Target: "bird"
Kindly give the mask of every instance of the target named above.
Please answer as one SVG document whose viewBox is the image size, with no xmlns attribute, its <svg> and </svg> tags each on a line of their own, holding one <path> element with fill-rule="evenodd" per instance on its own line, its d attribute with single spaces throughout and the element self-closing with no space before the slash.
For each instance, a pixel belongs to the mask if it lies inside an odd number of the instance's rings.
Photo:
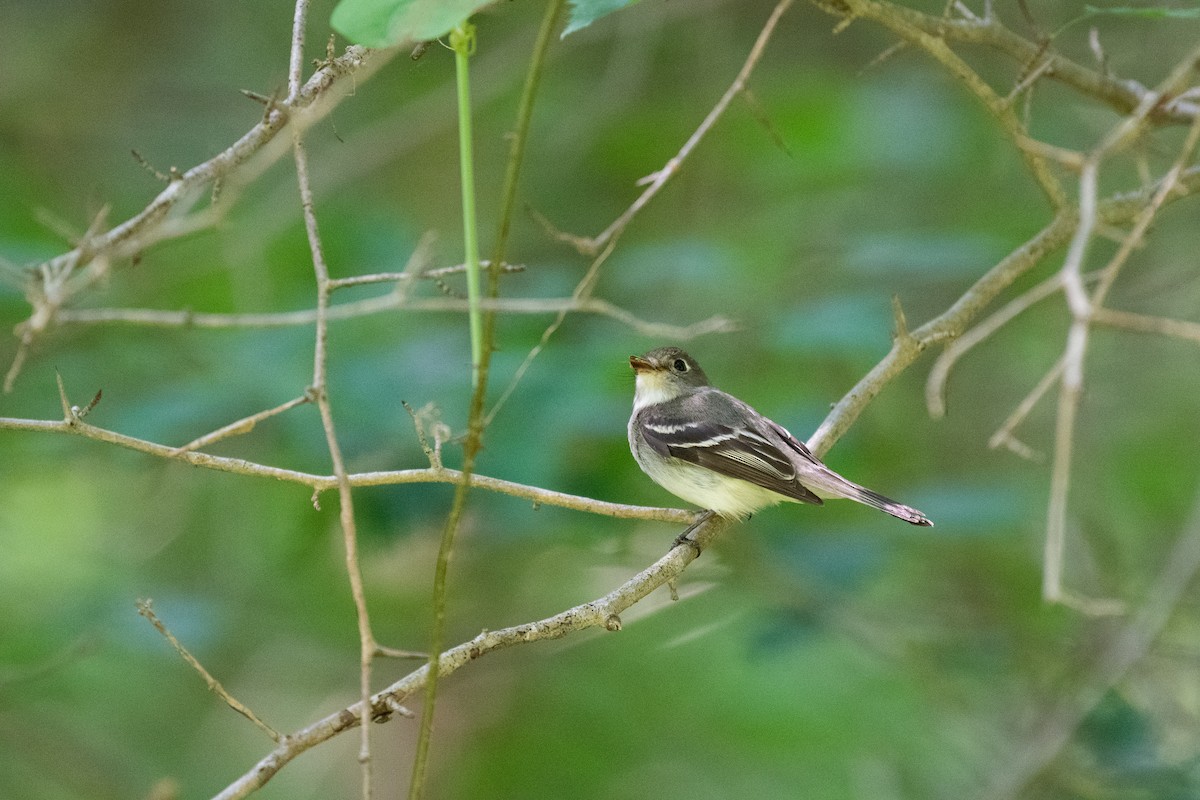
<svg viewBox="0 0 1200 800">
<path fill-rule="evenodd" d="M 654 481 L 679 498 L 726 518 L 741 520 L 762 509 L 785 501 L 821 505 L 825 499 L 842 498 L 854 500 L 917 526 L 934 525 L 923 513 L 850 481 L 823 464 L 803 442 L 741 400 L 712 386 L 699 364 L 679 347 L 659 347 L 628 359 L 636 375 L 636 388 L 628 430 L 630 449 L 641 469 Z"/>
</svg>

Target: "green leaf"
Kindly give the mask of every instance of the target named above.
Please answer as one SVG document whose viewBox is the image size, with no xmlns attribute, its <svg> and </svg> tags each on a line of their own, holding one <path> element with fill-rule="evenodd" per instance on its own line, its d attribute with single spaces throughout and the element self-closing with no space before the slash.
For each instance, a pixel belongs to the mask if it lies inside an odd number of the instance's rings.
<svg viewBox="0 0 1200 800">
<path fill-rule="evenodd" d="M 570 0 L 571 8 L 568 21 L 562 35 L 564 37 L 569 34 L 586 27 L 596 20 L 613 12 L 634 4 L 639 0 Z"/>
<path fill-rule="evenodd" d="M 490 4 L 490 0 L 341 0 L 332 13 L 331 26 L 352 42 L 370 47 L 388 47 L 407 41 L 426 41 L 441 37 L 478 10 Z"/>
<path fill-rule="evenodd" d="M 1148 7 L 1121 7 L 1103 8 L 1090 5 L 1086 7 L 1085 15 L 1105 15 L 1138 17 L 1154 19 L 1172 18 L 1181 19 L 1200 19 L 1200 7 L 1182 8 Z"/>
</svg>

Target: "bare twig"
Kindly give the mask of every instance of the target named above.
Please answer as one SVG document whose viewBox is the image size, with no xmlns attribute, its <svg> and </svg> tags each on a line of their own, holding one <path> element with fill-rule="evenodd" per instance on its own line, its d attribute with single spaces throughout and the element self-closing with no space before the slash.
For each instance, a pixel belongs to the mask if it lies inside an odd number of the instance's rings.
<svg viewBox="0 0 1200 800">
<path fill-rule="evenodd" d="M 1031 460 L 1041 460 L 1042 456 L 1013 436 L 1014 431 L 1024 420 L 1040 400 L 1061 378 L 1065 362 L 1061 356 L 1019 404 L 989 440 L 989 447 L 993 449 L 1004 446 L 1021 456 Z"/>
<path fill-rule="evenodd" d="M 48 433 L 69 433 L 159 457 L 179 460 L 194 466 L 240 475 L 278 480 L 299 484 L 320 492 L 336 488 L 338 483 L 337 475 L 320 475 L 250 462 L 244 459 L 212 455 L 196 451 L 179 452 L 176 448 L 128 436 L 78 420 L 41 420 L 0 417 L 0 429 Z M 649 520 L 677 523 L 694 522 L 696 512 L 679 509 L 649 507 L 608 502 L 476 474 L 471 476 L 471 486 L 527 500 L 537 506 L 545 505 L 564 508 L 616 518 Z M 348 474 L 347 479 L 352 487 L 363 487 L 424 483 L 460 483 L 463 475 L 459 470 L 428 468 Z"/>
<path fill-rule="evenodd" d="M 317 225 L 304 147 L 298 130 L 293 133 L 294 153 L 304 219 L 316 276 L 318 298 L 312 393 L 320 412 L 327 445 L 333 464 L 339 498 L 339 515 L 345 553 L 345 560 L 356 611 L 360 641 L 360 691 L 365 703 L 370 694 L 371 663 L 378 649 L 370 625 L 360 564 L 358 559 L 356 526 L 351 485 L 337 438 L 327 386 L 328 307 L 331 290 L 329 272 L 325 263 Z M 372 798 L 369 725 L 361 729 L 359 757 L 362 773 L 362 795 L 365 800 Z"/>
<path fill-rule="evenodd" d="M 1082 271 L 1089 243 L 1098 221 L 1097 202 L 1097 185 L 1100 163 L 1111 154 L 1128 147 L 1145 128 L 1148 116 L 1161 97 L 1176 92 L 1193 70 L 1200 53 L 1197 46 L 1153 92 L 1148 94 L 1135 112 L 1116 125 L 1085 161 L 1080 177 L 1079 221 L 1060 272 L 1072 319 L 1063 356 L 1063 368 L 1055 424 L 1055 442 L 1046 532 L 1043 581 L 1043 597 L 1050 602 L 1068 602 L 1084 610 L 1106 613 L 1113 609 L 1111 602 L 1097 606 L 1092 602 L 1072 598 L 1063 590 L 1063 559 L 1066 539 L 1067 507 L 1075 424 L 1083 382 L 1084 362 L 1093 312 L 1100 307 L 1124 264 L 1138 245 L 1161 206 L 1175 190 L 1200 137 L 1200 116 L 1196 117 L 1176 160 L 1152 195 L 1150 201 L 1137 215 L 1133 227 L 1104 270 L 1099 284 L 1089 298 L 1083 285 Z"/>
<path fill-rule="evenodd" d="M 1138 107 L 1150 90 L 1133 79 L 1123 79 L 1085 67 L 1066 57 L 1047 49 L 1041 41 L 1033 41 L 1005 27 L 995 16 L 986 14 L 980 19 L 954 19 L 922 12 L 883 0 L 872 1 L 869 15 L 862 13 L 862 6 L 857 3 L 844 3 L 839 0 L 810 0 L 814 4 L 833 15 L 846 18 L 862 17 L 882 22 L 885 17 L 934 37 L 957 43 L 982 45 L 1004 53 L 1020 65 L 1033 64 L 1044 58 L 1049 64 L 1046 75 L 1110 106 L 1120 113 L 1128 114 Z M 1178 97 L 1154 107 L 1148 119 L 1155 124 L 1190 124 L 1200 110 L 1194 99 Z"/>
<path fill-rule="evenodd" d="M 1092 316 L 1092 322 L 1135 332 L 1154 334 L 1200 343 L 1200 323 L 1142 314 L 1105 308 L 1096 308 Z"/>
<path fill-rule="evenodd" d="M 129 308 L 61 310 L 56 319 L 61 324 L 124 324 L 154 327 L 191 327 L 207 329 L 288 327 L 315 324 L 316 309 L 282 312 L 232 314 Z M 549 314 L 586 313 L 609 317 L 648 337 L 686 340 L 705 334 L 737 330 L 735 323 L 720 315 L 683 326 L 645 320 L 603 299 L 585 296 L 574 296 L 569 298 L 484 298 L 479 302 L 482 309 L 514 314 Z M 330 321 L 350 319 L 399 310 L 437 313 L 466 311 L 468 307 L 466 300 L 448 297 L 408 299 L 394 292 L 380 296 L 328 306 L 327 317 Z"/>
<path fill-rule="evenodd" d="M 1022 796 L 1028 783 L 1066 747 L 1083 720 L 1147 653 L 1166 625 L 1200 570 L 1200 498 L 1193 505 L 1193 509 L 1138 610 L 1101 649 L 1090 670 L 1078 687 L 1037 715 L 1033 728 L 1025 735 L 1012 738 L 1017 744 L 1017 751 L 995 760 L 1003 766 L 994 770 L 984 796 L 990 800 L 1007 800 Z"/>
<path fill-rule="evenodd" d="M 178 640 L 153 611 L 151 602 L 148 598 L 137 601 L 138 613 L 145 618 L 162 634 L 181 657 L 201 676 L 208 688 L 235 711 L 245 717 L 262 730 L 274 741 L 278 743 L 284 738 L 249 708 L 232 696 L 215 677 L 210 674 L 203 666 Z"/>
<path fill-rule="evenodd" d="M 258 412 L 226 425 L 191 441 L 177 449 L 176 454 L 201 449 L 231 436 L 246 434 L 252 431 L 259 422 L 289 410 L 299 405 L 311 402 L 312 398 L 308 395 L 302 395 L 273 408 Z"/>
<path fill-rule="evenodd" d="M 709 517 L 692 532 L 690 542 L 675 547 L 655 563 L 603 597 L 566 610 L 548 618 L 495 631 L 487 631 L 442 653 L 437 663 L 440 676 L 449 675 L 474 660 L 492 652 L 516 645 L 560 638 L 570 633 L 593 628 L 617 631 L 621 628 L 620 613 L 681 573 L 729 524 L 720 517 Z M 262 786 L 290 761 L 307 750 L 361 723 L 363 703 L 340 710 L 290 735 L 274 750 L 216 796 L 213 800 L 232 800 L 245 797 Z M 428 678 L 429 665 L 425 665 L 372 696 L 367 706 L 371 719 L 386 718 L 393 710 L 393 705 L 423 688 Z"/>
<path fill-rule="evenodd" d="M 185 235 L 214 224 L 222 214 L 214 207 L 185 218 L 184 214 L 204 197 L 203 188 L 233 173 L 272 142 L 280 131 L 290 126 L 307 127 L 320 119 L 343 97 L 331 91 L 348 74 L 362 80 L 386 63 L 393 53 L 387 51 L 377 56 L 359 46 L 349 46 L 343 55 L 326 63 L 284 101 L 268 103 L 263 119 L 235 142 L 214 157 L 174 176 L 163 190 L 138 214 L 107 230 L 90 232 L 76 247 L 38 266 L 34 272 L 42 284 L 28 295 L 32 309 L 30 316 L 18 329 L 19 347 L 5 377 L 4 392 L 10 391 L 25 362 L 30 347 L 56 320 L 57 314 L 70 299 L 108 273 L 111 263 L 134 255 L 162 240 Z"/>
<path fill-rule="evenodd" d="M 742 92 L 750 76 L 761 57 L 781 17 L 792 4 L 793 0 L 780 0 L 774 8 L 737 76 L 695 131 L 685 142 L 676 155 L 667 161 L 665 165 L 647 178 L 646 188 L 631 205 L 603 231 L 590 239 L 570 237 L 570 242 L 585 255 L 596 256 L 612 241 L 618 238 L 633 219 L 679 170 L 683 163 L 721 116 L 735 97 Z"/>
</svg>

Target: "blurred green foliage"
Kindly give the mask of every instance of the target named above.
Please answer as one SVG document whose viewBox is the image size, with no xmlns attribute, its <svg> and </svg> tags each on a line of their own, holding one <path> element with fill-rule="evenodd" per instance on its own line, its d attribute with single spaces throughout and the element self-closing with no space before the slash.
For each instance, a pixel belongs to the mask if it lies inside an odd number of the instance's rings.
<svg viewBox="0 0 1200 800">
<path fill-rule="evenodd" d="M 1125 619 L 1092 619 L 1039 601 L 1048 466 L 987 449 L 987 439 L 1060 353 L 1067 317 L 1057 298 L 1033 309 L 961 362 L 949 383 L 949 417 L 932 422 L 923 407 L 928 355 L 882 393 L 827 459 L 833 468 L 928 512 L 938 527 L 919 531 L 851 504 L 769 510 L 731 531 L 684 574 L 678 604 L 656 595 L 627 614 L 621 634 L 592 633 L 489 655 L 443 684 L 430 796 L 445 798 L 951 798 L 981 796 L 1084 690 Z M 305 488 L 195 469 L 80 439 L 0 430 L 0 797 L 63 799 L 213 795 L 264 754 L 270 742 L 216 699 L 135 611 L 136 598 L 151 597 L 161 618 L 233 693 L 281 731 L 292 730 L 356 700 L 358 643 L 332 492 L 314 509 Z M 717 383 L 804 436 L 890 346 L 892 294 L 915 325 L 947 308 L 981 272 L 1044 225 L 1049 215 L 1013 150 L 978 104 L 925 58 L 908 50 L 871 65 L 894 40 L 864 20 L 832 37 L 833 19 L 802 3 L 788 13 L 751 81 L 754 107 L 737 101 L 662 194 L 637 218 L 604 268 L 596 294 L 645 319 L 685 325 L 718 314 L 738 320 L 740 332 L 685 343 Z M 269 93 L 285 84 L 291 5 L 112 1 L 0 4 L 0 256 L 12 264 L 0 286 L 0 318 L 6 331 L 26 317 L 19 269 L 63 251 L 104 208 L 115 223 L 143 208 L 160 186 L 127 155 L 134 148 L 160 170 L 195 165 L 223 149 L 263 114 L 238 89 Z M 644 0 L 556 44 L 536 110 L 520 201 L 568 232 L 603 230 L 695 128 L 736 74 L 772 4 Z M 1200 370 L 1192 343 L 1100 330 L 1092 339 L 1072 490 L 1067 584 L 1136 605 L 1147 593 L 1193 502 Z M 460 260 L 452 55 L 436 45 L 417 63 L 399 57 L 308 133 L 321 228 L 334 276 L 401 269 L 423 232 L 436 231 L 435 265 Z M 208 331 L 66 326 L 38 344 L 0 416 L 57 418 L 56 368 L 76 403 L 104 391 L 91 423 L 173 445 L 300 394 L 311 378 L 311 328 Z M 570 315 L 490 427 L 478 469 L 488 475 L 619 502 L 675 504 L 636 469 L 624 441 L 632 383 L 625 357 L 656 345 L 604 316 Z M 449 640 L 545 616 L 605 593 L 663 553 L 678 531 L 668 526 L 591 517 L 476 491 L 451 566 Z M 1200 795 L 1195 594 L 1189 592 L 1154 650 L 1101 696 L 1010 795 L 1025 798 L 1180 798 Z M 216 230 L 156 246 L 100 284 L 86 305 L 245 312 L 312 308 L 313 284 L 293 174 L 285 159 L 244 190 Z M 334 324 L 329 379 L 342 445 L 353 471 L 424 466 L 403 401 L 436 404 L 450 429 L 461 434 L 470 379 L 466 319 L 453 313 L 399 312 Z M 407 485 L 355 492 L 374 631 L 385 644 L 424 647 L 433 558 L 451 487 Z M 483 249 L 487 252 L 509 128 L 541 4 L 501 3 L 479 15 L 474 78 Z M 1113 307 L 1187 318 L 1200 306 L 1193 204 L 1170 207 L 1113 292 Z M 1182 20 L 1095 18 L 1116 74 L 1154 82 L 1192 42 L 1197 29 Z M 323 474 L 331 471 L 315 408 L 299 407 L 212 451 Z M 520 215 L 508 252 L 526 271 L 503 279 L 508 297 L 567 297 L 588 263 Z M 357 795 L 356 742 L 344 737 L 296 759 L 259 796 L 311 798 Z M 1117 117 L 1093 100 L 1047 83 L 1032 104 L 1032 129 L 1065 147 L 1087 148 Z M 374 731 L 380 798 L 404 796 L 415 723 L 398 718 Z M 500 319 L 492 392 L 497 397 L 552 317 L 513 315 Z M 1043 402 L 1021 433 L 1040 452 L 1051 448 L 1052 404 Z M 1047 31 L 1085 13 L 1079 3 L 1051 3 L 1035 9 Z M 332 2 L 314 2 L 309 53 L 323 55 Z M 1054 46 L 1090 64 L 1086 25 L 1071 26 Z M 982 73 L 1009 87 L 1014 65 L 973 50 Z M 412 665 L 379 663 L 379 688 Z M 1055 256 L 1016 290 L 1057 270 Z M 0 342 L 0 364 L 15 354 L 13 338 Z"/>
</svg>

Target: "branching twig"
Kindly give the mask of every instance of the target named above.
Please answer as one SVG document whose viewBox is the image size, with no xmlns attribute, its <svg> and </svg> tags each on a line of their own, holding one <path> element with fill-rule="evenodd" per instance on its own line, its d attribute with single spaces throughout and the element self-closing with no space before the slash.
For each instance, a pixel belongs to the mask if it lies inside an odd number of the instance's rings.
<svg viewBox="0 0 1200 800">
<path fill-rule="evenodd" d="M 4 391 L 10 391 L 33 342 L 50 328 L 64 304 L 107 272 L 111 263 L 134 255 L 160 241 L 190 233 L 214 223 L 221 215 L 212 207 L 189 221 L 181 216 L 204 196 L 203 188 L 231 174 L 271 143 L 279 132 L 290 126 L 307 127 L 320 119 L 342 98 L 330 92 L 344 76 L 353 74 L 361 79 L 385 64 L 393 53 L 374 54 L 359 46 L 349 46 L 343 55 L 327 62 L 284 101 L 270 103 L 261 121 L 225 150 L 207 161 L 178 174 L 140 213 L 105 231 L 88 234 L 75 248 L 39 265 L 33 274 L 41 284 L 28 292 L 33 312 L 18 329 L 19 347 L 5 378 Z M 46 276 L 54 276 L 54 283 L 46 283 Z"/>
<path fill-rule="evenodd" d="M 339 516 L 345 554 L 345 561 L 356 612 L 360 644 L 360 693 L 364 704 L 370 694 L 371 664 L 378 647 L 371 629 L 357 547 L 357 535 L 352 489 L 337 436 L 327 385 L 328 309 L 332 291 L 330 273 L 325 260 L 318 227 L 306 153 L 300 127 L 292 127 L 292 145 L 303 218 L 315 275 L 317 296 L 313 378 L 310 393 L 319 410 L 337 485 L 339 500 Z M 297 0 L 290 75 L 291 97 L 298 91 L 307 7 L 307 0 Z M 362 798 L 371 800 L 372 792 L 369 726 L 363 726 L 358 757 L 361 766 Z"/>
<path fill-rule="evenodd" d="M 1083 720 L 1147 653 L 1200 571 L 1200 499 L 1198 499 L 1157 576 L 1151 585 L 1140 608 L 1100 650 L 1089 672 L 1074 691 L 1065 694 L 1047 710 L 1038 714 L 1034 728 L 1025 735 L 1013 738 L 1018 744 L 1018 751 L 995 760 L 1003 766 L 993 771 L 990 784 L 983 796 L 991 800 L 1004 800 L 1024 796 L 1027 784 L 1066 747 Z"/>
<path fill-rule="evenodd" d="M 337 488 L 338 480 L 336 475 L 320 475 L 255 463 L 243 459 L 213 455 L 195 451 L 180 452 L 175 448 L 122 434 L 77 420 L 41 420 L 0 417 L 0 429 L 72 434 L 160 457 L 179 460 L 195 466 L 228 473 L 286 481 L 308 487 L 318 492 Z M 677 523 L 694 522 L 696 512 L 679 509 L 649 507 L 608 502 L 476 474 L 471 477 L 471 486 L 531 501 L 536 507 L 543 505 L 559 507 L 616 518 L 649 520 Z M 364 487 L 424 483 L 460 483 L 463 475 L 459 470 L 430 468 L 348 474 L 347 479 L 352 487 Z"/>
<path fill-rule="evenodd" d="M 312 401 L 312 397 L 308 395 L 302 395 L 273 408 L 258 412 L 226 425 L 191 441 L 177 449 L 175 454 L 196 450 L 208 446 L 231 436 L 246 434 L 252 431 L 259 422 L 298 406 Z"/>
<path fill-rule="evenodd" d="M 735 97 L 743 90 L 750 75 L 761 58 L 779 20 L 792 4 L 793 0 L 779 0 L 761 31 L 740 71 L 732 83 L 691 136 L 687 139 L 676 155 L 661 168 L 648 177 L 646 188 L 631 205 L 603 231 L 590 239 L 568 236 L 560 237 L 569 242 L 585 255 L 596 256 L 611 242 L 616 240 L 635 217 L 679 170 L 683 163 L 721 116 Z"/>
<path fill-rule="evenodd" d="M 1043 59 L 1049 64 L 1044 74 L 1106 104 L 1123 114 L 1128 114 L 1140 105 L 1150 90 L 1134 80 L 1123 79 L 1085 67 L 1007 28 L 993 15 L 972 19 L 955 19 L 929 14 L 882 0 L 875 0 L 869 18 L 882 22 L 884 17 L 933 37 L 957 43 L 982 45 L 1004 53 L 1022 66 L 1036 63 Z M 1190 124 L 1200 111 L 1200 106 L 1191 98 L 1178 98 L 1154 107 L 1148 119 L 1155 124 Z M 849 18 L 861 6 L 844 4 L 841 0 L 811 0 L 815 5 L 832 14 Z"/>
<path fill-rule="evenodd" d="M 1063 356 L 1063 368 L 1056 415 L 1054 455 L 1047 515 L 1043 583 L 1043 597 L 1050 602 L 1066 602 L 1086 611 L 1109 613 L 1114 606 L 1110 603 L 1099 604 L 1070 596 L 1063 588 L 1063 560 L 1066 539 L 1067 505 L 1075 425 L 1083 383 L 1084 361 L 1093 313 L 1103 302 L 1121 269 L 1142 238 L 1160 208 L 1175 190 L 1200 138 L 1200 116 L 1196 117 L 1176 160 L 1136 218 L 1132 228 L 1102 273 L 1102 278 L 1090 298 L 1085 291 L 1082 275 L 1088 246 L 1099 219 L 1097 208 L 1097 183 L 1101 161 L 1130 145 L 1145 128 L 1150 113 L 1163 97 L 1177 92 L 1195 67 L 1200 51 L 1198 46 L 1179 64 L 1154 92 L 1148 93 L 1134 113 L 1116 125 L 1086 159 L 1080 174 L 1079 221 L 1060 272 L 1072 319 Z"/>
<path fill-rule="evenodd" d="M 444 676 L 489 653 L 515 645 L 560 638 L 568 634 L 592 628 L 603 628 L 610 631 L 620 630 L 622 612 L 681 573 L 729 524 L 721 518 L 711 516 L 692 533 L 692 544 L 677 545 L 661 559 L 605 596 L 541 620 L 495 631 L 487 631 L 442 653 L 438 661 L 439 675 Z M 362 703 L 340 710 L 294 733 L 241 777 L 215 796 L 214 800 L 232 800 L 245 797 L 262 786 L 297 755 L 361 723 Z M 383 720 L 393 712 L 394 706 L 421 689 L 427 680 L 429 666 L 425 665 L 370 698 L 370 718 Z"/>
<path fill-rule="evenodd" d="M 1038 233 L 999 262 L 979 279 L 943 313 L 911 332 L 909 339 L 894 344 L 890 352 L 840 400 L 808 442 L 810 449 L 821 454 L 850 427 L 864 408 L 888 382 L 916 359 L 929 345 L 954 339 L 965 331 L 970 322 L 1005 289 L 1049 254 L 1069 241 L 1074 231 L 1076 220 L 1074 214 L 1063 212 Z M 1154 201 L 1161 184 L 1142 190 L 1114 195 L 1098 205 L 1097 219 L 1107 226 L 1130 222 Z M 1183 171 L 1172 192 L 1164 194 L 1164 202 L 1200 191 L 1200 170 L 1194 167 Z"/>
<path fill-rule="evenodd" d="M 137 601 L 138 613 L 145 618 L 162 634 L 181 657 L 201 676 L 208 688 L 235 711 L 245 717 L 262 730 L 278 744 L 284 737 L 257 716 L 254 712 L 231 695 L 216 678 L 209 673 L 203 666 L 178 640 L 153 611 L 151 601 L 146 599 Z"/>
</svg>

